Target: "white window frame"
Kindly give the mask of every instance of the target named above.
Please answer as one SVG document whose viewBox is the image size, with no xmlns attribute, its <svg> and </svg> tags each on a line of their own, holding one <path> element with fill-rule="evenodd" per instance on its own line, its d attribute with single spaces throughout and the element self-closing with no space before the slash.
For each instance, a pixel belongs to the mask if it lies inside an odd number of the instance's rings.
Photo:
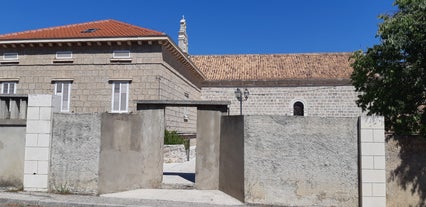
<svg viewBox="0 0 426 207">
<path fill-rule="evenodd" d="M 3 56 L 3 60 L 18 60 L 19 58 L 19 56 L 17 52 L 13 52 L 15 53 L 4 53 Z M 8 57 L 5 57 L 11 55 L 16 55 L 16 57 L 12 58 L 6 58 Z"/>
<path fill-rule="evenodd" d="M 71 81 L 56 81 L 55 84 L 54 94 L 60 96 L 61 103 L 60 104 L 60 111 L 63 112 L 69 112 L 70 107 L 70 103 L 72 83 Z M 68 86 L 68 94 L 65 94 L 68 96 L 64 96 L 64 87 Z M 58 87 L 61 87 L 61 92 L 58 92 Z M 67 100 L 64 100 L 64 98 L 67 98 Z M 68 101 L 65 103 L 63 102 Z"/>
<path fill-rule="evenodd" d="M 16 94 L 17 82 L 13 81 L 3 81 L 5 82 L 1 82 L 1 94 Z M 4 88 L 6 84 L 7 86 L 7 91 L 8 92 L 4 93 Z M 11 93 L 10 89 L 11 87 L 9 86 L 13 85 L 13 90 Z"/>
<path fill-rule="evenodd" d="M 56 59 L 71 59 L 73 58 L 73 54 L 72 51 L 57 51 L 56 54 Z M 62 57 L 58 56 L 58 54 L 61 55 L 65 55 L 69 54 L 71 56 Z"/>
<path fill-rule="evenodd" d="M 112 85 L 111 112 L 116 113 L 127 113 L 128 111 L 129 93 L 129 89 L 130 81 L 112 81 Z M 115 107 L 114 101 L 115 97 L 115 93 L 114 92 L 116 84 L 121 84 L 119 85 L 118 100 L 118 110 L 114 109 Z M 123 87 L 125 87 L 126 92 L 125 107 L 126 108 L 122 109 L 123 108 L 121 104 L 122 104 L 122 98 L 123 100 L 122 93 Z"/>
<path fill-rule="evenodd" d="M 130 50 L 114 50 L 113 53 L 113 58 L 116 59 L 126 59 L 131 58 L 131 55 Z M 119 56 L 115 55 L 118 53 L 128 53 L 128 56 Z"/>
</svg>

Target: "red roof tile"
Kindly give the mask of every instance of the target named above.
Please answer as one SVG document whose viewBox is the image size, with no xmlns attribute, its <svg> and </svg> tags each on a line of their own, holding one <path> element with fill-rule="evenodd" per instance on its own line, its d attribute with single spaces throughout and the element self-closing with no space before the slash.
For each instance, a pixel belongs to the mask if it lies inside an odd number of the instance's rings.
<svg viewBox="0 0 426 207">
<path fill-rule="evenodd" d="M 95 38 L 118 37 L 130 37 L 153 36 L 160 36 L 164 35 L 164 33 L 153 30 L 140 27 L 114 20 L 103 20 L 97 21 L 84 23 L 61 26 L 27 31 L 7 34 L 0 35 L 0 40 L 17 40 L 40 39 L 60 39 L 83 38 Z M 89 29 L 95 29 L 95 32 L 82 32 Z"/>
<path fill-rule="evenodd" d="M 271 81 L 278 80 L 287 80 L 291 79 L 306 80 L 315 79 L 330 80 L 349 79 L 353 70 L 350 64 L 349 56 L 353 53 L 312 53 L 310 54 L 276 54 L 254 55 L 202 55 L 191 56 L 191 59 L 194 63 L 205 75 L 208 81 L 234 81 L 267 80 Z"/>
</svg>

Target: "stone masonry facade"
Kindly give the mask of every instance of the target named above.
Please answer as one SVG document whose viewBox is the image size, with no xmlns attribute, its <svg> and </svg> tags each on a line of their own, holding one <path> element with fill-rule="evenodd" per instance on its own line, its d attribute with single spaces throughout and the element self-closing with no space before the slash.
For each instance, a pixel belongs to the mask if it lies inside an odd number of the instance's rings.
<svg viewBox="0 0 426 207">
<path fill-rule="evenodd" d="M 130 81 L 129 87 L 128 108 L 130 113 L 136 111 L 135 100 L 154 100 L 161 99 L 184 100 L 188 99 L 199 100 L 201 95 L 200 84 L 201 80 L 192 73 L 188 72 L 176 57 L 159 42 L 153 41 L 149 44 L 135 45 L 102 45 L 63 47 L 45 45 L 44 47 L 8 48 L 0 48 L 0 54 L 12 52 L 18 52 L 19 60 L 12 64 L 0 64 L 0 79 L 10 79 L 17 80 L 16 94 L 54 94 L 55 80 L 71 80 L 70 113 L 102 112 L 110 112 L 112 99 L 112 81 L 118 80 Z M 168 108 L 166 112 L 167 116 L 167 129 L 185 132 L 195 132 L 196 110 L 181 108 Z M 112 61 L 113 50 L 130 50 L 131 57 L 129 61 L 116 62 Z M 67 62 L 55 62 L 55 55 L 57 51 L 72 51 L 72 60 Z M 184 120 L 184 115 L 189 118 Z"/>
<path fill-rule="evenodd" d="M 284 115 L 293 116 L 293 104 L 298 101 L 304 103 L 304 116 L 335 117 L 355 117 L 360 116 L 362 112 L 355 102 L 358 94 L 352 86 L 318 86 L 314 87 L 239 87 L 241 89 L 247 88 L 250 94 L 247 100 L 243 102 L 243 115 Z M 239 114 L 239 102 L 235 97 L 234 91 L 237 87 L 202 87 L 202 100 L 218 100 L 231 101 L 230 110 L 230 115 L 235 115 Z"/>
</svg>

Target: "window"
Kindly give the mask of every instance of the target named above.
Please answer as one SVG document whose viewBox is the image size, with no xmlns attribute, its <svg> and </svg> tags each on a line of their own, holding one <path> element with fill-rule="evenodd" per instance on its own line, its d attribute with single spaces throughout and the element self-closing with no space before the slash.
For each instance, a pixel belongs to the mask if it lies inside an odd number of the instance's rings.
<svg viewBox="0 0 426 207">
<path fill-rule="evenodd" d="M 116 50 L 114 51 L 113 52 L 113 58 L 119 58 L 117 59 L 124 58 L 130 58 L 130 51 L 128 50 Z"/>
<path fill-rule="evenodd" d="M 56 59 L 68 59 L 72 58 L 72 51 L 60 51 L 56 52 Z"/>
<path fill-rule="evenodd" d="M 16 82 L 2 82 L 1 85 L 1 94 L 16 94 Z"/>
<path fill-rule="evenodd" d="M 299 102 L 295 102 L 293 106 L 293 112 L 294 116 L 304 116 L 304 106 L 302 102 L 298 101 Z"/>
<path fill-rule="evenodd" d="M 60 106 L 61 112 L 69 112 L 70 104 L 71 83 L 71 81 L 58 81 L 60 82 L 55 82 L 55 95 L 61 96 L 60 97 L 61 101 L 61 105 Z"/>
<path fill-rule="evenodd" d="M 128 112 L 128 103 L 129 85 L 129 81 L 113 81 L 112 84 L 112 112 L 120 112 L 118 113 L 124 112 Z"/>
<path fill-rule="evenodd" d="M 3 56 L 3 60 L 18 60 L 18 53 L 4 53 Z"/>
</svg>

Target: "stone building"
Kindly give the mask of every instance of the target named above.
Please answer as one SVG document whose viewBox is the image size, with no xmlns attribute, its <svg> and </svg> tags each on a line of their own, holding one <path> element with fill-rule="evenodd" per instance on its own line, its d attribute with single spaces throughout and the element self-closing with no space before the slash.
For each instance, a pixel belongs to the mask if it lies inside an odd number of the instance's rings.
<svg viewBox="0 0 426 207">
<path fill-rule="evenodd" d="M 191 56 L 191 60 L 196 64 L 206 77 L 202 85 L 202 99 L 211 100 L 226 100 L 231 101 L 230 114 L 239 114 L 239 103 L 234 94 L 236 88 L 247 89 L 249 96 L 242 104 L 243 114 L 248 115 L 296 115 L 330 117 L 355 117 L 361 115 L 361 109 L 356 106 L 357 94 L 350 82 L 350 75 L 352 71 L 350 64 L 350 53 L 313 53 L 309 54 L 280 54 L 252 55 L 217 55 Z"/>
<path fill-rule="evenodd" d="M 0 72 L 1 94 L 54 94 L 61 97 L 61 111 L 66 113 L 97 112 L 130 113 L 136 110 L 135 100 L 218 100 L 231 101 L 230 114 L 239 114 L 240 104 L 234 93 L 237 87 L 249 93 L 248 99 L 242 102 L 242 113 L 250 115 L 294 115 L 332 117 L 354 117 L 360 115 L 362 111 L 354 104 L 357 96 L 349 80 L 352 69 L 349 61 L 350 53 L 239 55 L 201 55 L 189 56 L 188 51 L 188 37 L 186 33 L 186 22 L 184 18 L 180 22 L 180 27 L 177 45 L 164 33 L 113 20 L 106 20 L 0 35 Z M 193 108 L 177 108 L 169 107 L 166 111 L 166 128 L 183 132 L 195 133 L 196 114 Z"/>
<path fill-rule="evenodd" d="M 2 94 L 54 94 L 61 97 L 61 112 L 70 113 L 100 112 L 123 113 L 133 113 L 136 109 L 135 100 L 183 100 L 190 99 L 199 100 L 201 96 L 201 83 L 205 80 L 204 76 L 181 49 L 164 33 L 132 25 L 114 20 L 105 20 L 1 35 L 0 36 L 0 81 Z M 195 110 L 190 108 L 168 108 L 166 112 L 168 128 L 186 132 L 194 132 L 196 120 Z M 185 29 L 185 20 L 181 20 L 181 26 Z M 185 41 L 185 33 L 183 29 L 182 33 Z"/>
</svg>

